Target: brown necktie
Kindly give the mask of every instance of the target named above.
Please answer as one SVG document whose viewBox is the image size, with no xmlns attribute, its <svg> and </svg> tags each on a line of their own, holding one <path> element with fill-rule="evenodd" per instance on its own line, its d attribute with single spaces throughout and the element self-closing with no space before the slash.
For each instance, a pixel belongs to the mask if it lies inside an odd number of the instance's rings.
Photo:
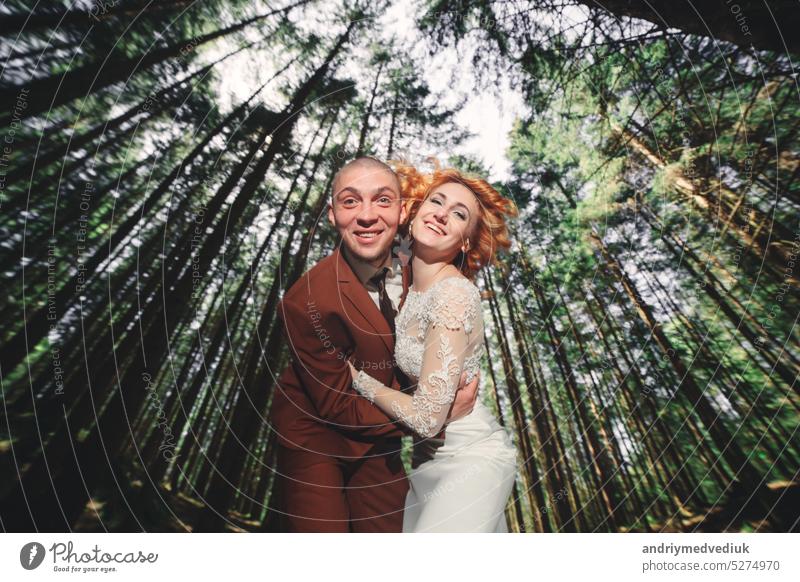
<svg viewBox="0 0 800 582">
<path fill-rule="evenodd" d="M 395 318 L 396 314 L 385 287 L 385 277 L 389 271 L 389 267 L 384 267 L 374 275 L 370 280 L 378 290 L 379 301 L 379 305 L 381 312 L 389 325 L 393 335 L 395 334 Z"/>
</svg>

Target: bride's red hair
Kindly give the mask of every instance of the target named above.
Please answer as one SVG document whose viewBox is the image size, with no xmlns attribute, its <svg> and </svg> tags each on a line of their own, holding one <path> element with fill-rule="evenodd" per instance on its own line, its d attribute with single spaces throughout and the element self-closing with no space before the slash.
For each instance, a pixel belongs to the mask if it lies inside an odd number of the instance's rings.
<svg viewBox="0 0 800 582">
<path fill-rule="evenodd" d="M 518 210 L 513 201 L 503 196 L 484 179 L 474 175 L 463 173 L 453 168 L 441 168 L 439 162 L 434 158 L 429 158 L 435 168 L 431 174 L 424 174 L 405 161 L 399 160 L 390 162 L 400 181 L 402 197 L 408 213 L 408 222 L 405 226 L 403 235 L 407 233 L 408 224 L 415 216 L 421 204 L 433 189 L 450 182 L 458 183 L 469 189 L 476 197 L 480 210 L 474 229 L 469 237 L 470 247 L 466 253 L 460 253 L 453 262 L 467 278 L 473 279 L 479 270 L 489 264 L 498 264 L 497 252 L 511 248 L 506 218 L 518 215 Z"/>
</svg>

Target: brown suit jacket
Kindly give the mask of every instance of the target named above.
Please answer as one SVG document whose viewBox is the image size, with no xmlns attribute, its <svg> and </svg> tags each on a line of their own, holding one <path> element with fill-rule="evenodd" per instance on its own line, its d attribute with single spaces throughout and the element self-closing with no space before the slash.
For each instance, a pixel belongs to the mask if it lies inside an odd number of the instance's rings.
<svg viewBox="0 0 800 582">
<path fill-rule="evenodd" d="M 388 324 L 362 284 L 337 249 L 307 272 L 287 291 L 279 306 L 279 313 L 284 325 L 285 339 L 290 349 L 291 361 L 278 380 L 270 415 L 272 424 L 282 445 L 291 448 L 308 450 L 345 459 L 362 458 L 377 444 L 388 444 L 387 440 L 413 434 L 410 430 L 386 415 L 352 388 L 352 377 L 347 364 L 347 359 L 386 385 L 398 389 L 405 388 L 406 379 L 394 366 L 394 341 Z M 409 271 L 407 266 L 403 271 L 403 301 L 407 292 Z"/>
</svg>

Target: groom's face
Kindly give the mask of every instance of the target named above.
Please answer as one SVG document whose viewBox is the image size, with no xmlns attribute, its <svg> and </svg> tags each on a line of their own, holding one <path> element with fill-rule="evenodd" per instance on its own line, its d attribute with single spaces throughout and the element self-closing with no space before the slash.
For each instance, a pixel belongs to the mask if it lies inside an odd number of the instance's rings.
<svg viewBox="0 0 800 582">
<path fill-rule="evenodd" d="M 354 257 L 377 266 L 381 265 L 390 251 L 398 226 L 406 217 L 405 209 L 401 203 L 399 182 L 394 174 L 379 166 L 365 165 L 354 165 L 342 171 L 336 179 L 328 215 L 331 222 L 341 235 L 343 243 Z"/>
</svg>

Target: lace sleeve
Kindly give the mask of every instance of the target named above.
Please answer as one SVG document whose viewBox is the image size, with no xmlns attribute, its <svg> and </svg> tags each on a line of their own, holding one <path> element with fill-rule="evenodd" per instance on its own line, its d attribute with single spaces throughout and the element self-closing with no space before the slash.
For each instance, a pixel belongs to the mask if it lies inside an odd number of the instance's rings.
<svg viewBox="0 0 800 582">
<path fill-rule="evenodd" d="M 361 371 L 354 382 L 354 388 L 388 414 L 408 426 L 421 436 L 426 438 L 436 435 L 444 425 L 457 388 L 468 350 L 479 306 L 479 296 L 476 288 L 452 284 L 442 284 L 431 304 L 428 314 L 430 321 L 425 337 L 424 350 L 419 385 L 411 396 L 385 387 L 378 381 Z"/>
</svg>

